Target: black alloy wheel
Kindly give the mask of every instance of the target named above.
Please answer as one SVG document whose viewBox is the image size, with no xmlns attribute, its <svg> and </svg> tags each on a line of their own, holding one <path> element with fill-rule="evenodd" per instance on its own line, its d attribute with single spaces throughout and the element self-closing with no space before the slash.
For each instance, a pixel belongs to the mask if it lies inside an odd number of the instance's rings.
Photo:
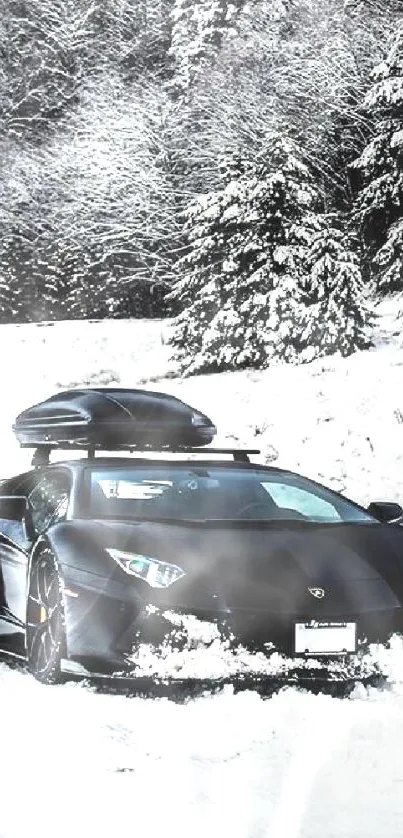
<svg viewBox="0 0 403 838">
<path fill-rule="evenodd" d="M 44 549 L 33 563 L 30 572 L 27 606 L 26 635 L 26 651 L 29 670 L 40 681 L 44 683 L 56 683 L 61 681 L 61 662 L 65 646 L 65 630 L 64 611 L 60 577 L 55 559 L 50 549 Z"/>
</svg>

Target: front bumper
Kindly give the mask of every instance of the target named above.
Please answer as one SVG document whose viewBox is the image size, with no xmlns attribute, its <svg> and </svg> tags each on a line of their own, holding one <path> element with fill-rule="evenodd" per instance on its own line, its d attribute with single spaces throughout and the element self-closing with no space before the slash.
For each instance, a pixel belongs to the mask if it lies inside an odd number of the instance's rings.
<svg viewBox="0 0 403 838">
<path fill-rule="evenodd" d="M 124 669 L 133 650 L 146 646 L 157 655 L 171 649 L 185 652 L 203 648 L 208 650 L 212 645 L 222 644 L 227 650 L 234 651 L 242 647 L 252 654 L 259 653 L 268 656 L 274 651 L 291 658 L 295 657 L 295 622 L 308 622 L 314 618 L 323 621 L 354 621 L 357 625 L 357 649 L 363 649 L 370 643 L 385 643 L 394 633 L 403 633 L 403 607 L 398 607 L 381 610 L 368 610 L 361 613 L 319 613 L 270 613 L 245 609 L 222 609 L 164 607 L 145 603 L 142 595 L 144 591 L 135 584 L 129 584 L 124 576 L 104 577 L 75 568 L 68 568 L 64 576 L 64 596 L 66 624 L 67 657 L 74 661 L 84 660 L 99 667 L 117 670 Z"/>
<path fill-rule="evenodd" d="M 295 622 L 310 622 L 313 613 L 271 614 L 244 609 L 211 611 L 204 609 L 163 608 L 145 604 L 135 586 L 75 570 L 73 578 L 66 580 L 65 599 L 67 653 L 70 660 L 85 661 L 93 668 L 113 670 L 122 670 L 133 664 L 133 651 L 144 646 L 157 656 L 164 655 L 169 651 L 191 652 L 197 649 L 208 649 L 221 643 L 231 653 L 242 647 L 251 654 L 262 654 L 268 656 L 276 652 L 291 658 L 295 657 Z M 357 648 L 363 650 L 371 643 L 386 643 L 394 633 L 403 633 L 403 608 L 365 612 L 360 614 L 320 615 L 320 620 L 357 622 Z"/>
<path fill-rule="evenodd" d="M 133 626 L 132 641 L 135 645 L 143 643 L 157 647 L 171 644 L 173 648 L 181 648 L 202 642 L 204 637 L 206 643 L 211 642 L 211 638 L 219 636 L 221 640 L 234 648 L 241 646 L 256 652 L 273 648 L 277 651 L 290 656 L 295 654 L 294 642 L 295 638 L 294 626 L 296 622 L 309 623 L 312 619 L 312 614 L 276 614 L 269 615 L 251 611 L 217 612 L 189 612 L 177 609 L 171 610 L 148 607 Z M 320 616 L 320 622 L 356 622 L 358 648 L 373 643 L 385 643 L 394 633 L 403 633 L 403 607 L 390 610 L 374 611 L 361 614 L 344 614 L 336 616 L 324 614 Z"/>
</svg>

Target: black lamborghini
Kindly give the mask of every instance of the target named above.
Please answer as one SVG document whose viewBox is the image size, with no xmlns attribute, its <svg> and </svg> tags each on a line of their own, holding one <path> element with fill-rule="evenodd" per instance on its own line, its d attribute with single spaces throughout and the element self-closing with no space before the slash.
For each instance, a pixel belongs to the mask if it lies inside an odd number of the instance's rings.
<svg viewBox="0 0 403 838">
<path fill-rule="evenodd" d="M 35 468 L 0 484 L 0 651 L 25 656 L 31 672 L 42 682 L 56 682 L 73 663 L 88 672 L 125 672 L 134 649 L 145 643 L 157 650 L 170 644 L 186 646 L 186 629 L 179 629 L 175 616 L 191 615 L 215 625 L 227 642 L 268 653 L 273 648 L 299 659 L 353 655 L 370 641 L 384 641 L 403 628 L 403 510 L 395 503 L 374 503 L 366 510 L 339 494 L 292 472 L 251 463 L 247 451 L 200 448 L 211 441 L 216 430 L 208 418 L 172 397 L 142 391 L 98 389 L 66 391 L 19 415 L 14 428 L 21 445 L 35 448 Z M 52 451 L 82 449 L 83 457 L 49 463 Z"/>
</svg>

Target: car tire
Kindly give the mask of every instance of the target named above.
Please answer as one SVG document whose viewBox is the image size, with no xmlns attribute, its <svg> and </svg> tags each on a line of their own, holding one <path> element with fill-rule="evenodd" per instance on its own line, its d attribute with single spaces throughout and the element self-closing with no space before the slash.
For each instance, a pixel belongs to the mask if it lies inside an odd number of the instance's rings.
<svg viewBox="0 0 403 838">
<path fill-rule="evenodd" d="M 44 549 L 34 560 L 30 569 L 27 602 L 26 627 L 26 655 L 29 669 L 36 679 L 43 683 L 54 684 L 62 681 L 61 660 L 64 656 L 65 644 L 65 616 L 61 581 L 55 557 L 50 549 Z"/>
</svg>

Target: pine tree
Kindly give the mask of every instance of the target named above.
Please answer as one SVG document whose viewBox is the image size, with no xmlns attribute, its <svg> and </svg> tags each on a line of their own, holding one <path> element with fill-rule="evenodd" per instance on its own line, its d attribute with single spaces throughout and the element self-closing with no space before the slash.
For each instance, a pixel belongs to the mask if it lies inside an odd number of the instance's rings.
<svg viewBox="0 0 403 838">
<path fill-rule="evenodd" d="M 301 162 L 294 144 L 276 134 L 271 139 L 265 160 L 243 171 L 220 190 L 204 196 L 190 206 L 186 214 L 186 227 L 190 245 L 189 253 L 176 266 L 182 275 L 171 296 L 184 307 L 177 320 L 172 342 L 183 371 L 187 373 L 241 368 L 248 366 L 261 367 L 277 357 L 291 362 L 298 360 L 304 312 L 301 296 L 304 273 L 304 258 L 312 231 L 315 194 L 307 167 Z"/>
<path fill-rule="evenodd" d="M 197 0 L 176 0 L 172 12 L 172 30 L 170 54 L 174 61 L 175 73 L 173 85 L 181 95 L 185 95 L 194 80 L 201 65 L 206 58 L 213 55 L 220 48 L 223 33 L 235 20 L 244 0 Z"/>
<path fill-rule="evenodd" d="M 403 25 L 395 35 L 385 60 L 374 71 L 374 82 L 365 99 L 365 105 L 372 113 L 375 125 L 375 134 L 353 166 L 361 173 L 362 187 L 357 199 L 357 214 L 361 223 L 365 245 L 372 263 L 378 289 L 386 293 L 403 288 L 403 269 L 402 265 L 403 249 Z"/>
<path fill-rule="evenodd" d="M 371 344 L 367 333 L 373 319 L 363 297 L 363 282 L 357 248 L 353 249 L 337 216 L 330 214 L 321 219 L 319 229 L 313 237 L 307 256 L 306 264 L 309 274 L 306 298 L 305 327 L 303 334 L 304 350 L 302 354 L 306 361 L 338 352 L 345 357 L 357 350 L 368 348 Z"/>
</svg>

